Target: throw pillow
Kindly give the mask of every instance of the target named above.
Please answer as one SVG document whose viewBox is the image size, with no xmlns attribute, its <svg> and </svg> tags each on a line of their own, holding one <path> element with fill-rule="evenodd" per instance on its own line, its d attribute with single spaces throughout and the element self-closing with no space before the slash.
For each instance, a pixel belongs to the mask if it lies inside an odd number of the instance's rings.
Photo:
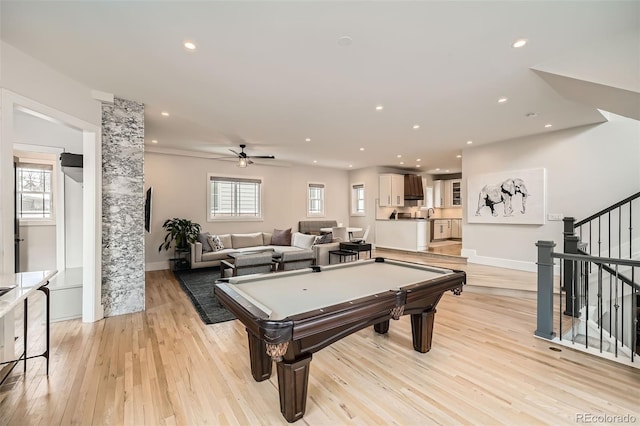
<svg viewBox="0 0 640 426">
<path fill-rule="evenodd" d="M 217 235 L 209 235 L 208 239 L 209 245 L 210 245 L 212 249 L 211 251 L 215 252 L 224 249 L 224 246 L 219 236 Z"/>
<path fill-rule="evenodd" d="M 316 244 L 322 244 L 331 243 L 333 239 L 333 235 L 331 232 L 318 236 L 315 243 Z"/>
<path fill-rule="evenodd" d="M 210 232 L 206 232 L 202 233 L 199 233 L 196 240 L 202 244 L 202 251 L 205 252 L 210 252 L 212 251 L 212 247 L 210 245 L 208 241 L 208 237 L 210 236 Z"/>
<path fill-rule="evenodd" d="M 311 249 L 316 240 L 316 236 L 312 235 L 303 234 L 299 232 L 292 233 L 291 245 L 295 247 L 307 250 Z"/>
<path fill-rule="evenodd" d="M 274 229 L 271 240 L 271 245 L 290 246 L 291 244 L 291 228 L 283 230 Z"/>
</svg>

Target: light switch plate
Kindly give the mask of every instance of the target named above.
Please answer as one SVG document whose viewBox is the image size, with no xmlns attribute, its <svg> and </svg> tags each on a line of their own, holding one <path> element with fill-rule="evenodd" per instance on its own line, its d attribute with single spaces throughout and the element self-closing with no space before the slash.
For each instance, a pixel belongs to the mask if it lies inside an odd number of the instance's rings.
<svg viewBox="0 0 640 426">
<path fill-rule="evenodd" d="M 563 220 L 563 216 L 564 217 L 562 213 L 548 213 L 548 220 L 551 221 L 559 221 Z"/>
</svg>

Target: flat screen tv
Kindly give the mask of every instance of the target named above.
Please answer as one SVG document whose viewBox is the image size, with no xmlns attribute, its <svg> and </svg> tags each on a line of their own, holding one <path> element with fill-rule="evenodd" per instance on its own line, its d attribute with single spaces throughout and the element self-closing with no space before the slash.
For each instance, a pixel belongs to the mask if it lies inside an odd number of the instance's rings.
<svg viewBox="0 0 640 426">
<path fill-rule="evenodd" d="M 146 192 L 145 205 L 145 230 L 150 233 L 151 211 L 152 191 L 152 187 L 149 187 Z"/>
</svg>

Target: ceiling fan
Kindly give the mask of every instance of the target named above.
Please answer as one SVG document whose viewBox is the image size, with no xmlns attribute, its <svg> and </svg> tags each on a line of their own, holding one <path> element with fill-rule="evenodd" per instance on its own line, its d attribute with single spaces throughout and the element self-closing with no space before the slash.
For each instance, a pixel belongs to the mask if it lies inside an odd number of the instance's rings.
<svg viewBox="0 0 640 426">
<path fill-rule="evenodd" d="M 254 164 L 253 159 L 275 159 L 274 155 L 262 156 L 251 156 L 244 152 L 246 145 L 244 144 L 240 144 L 241 152 L 238 152 L 232 149 L 228 149 L 233 153 L 234 153 L 238 160 L 238 167 L 244 168 L 250 164 Z M 222 158 L 232 158 L 230 157 L 219 157 Z"/>
</svg>

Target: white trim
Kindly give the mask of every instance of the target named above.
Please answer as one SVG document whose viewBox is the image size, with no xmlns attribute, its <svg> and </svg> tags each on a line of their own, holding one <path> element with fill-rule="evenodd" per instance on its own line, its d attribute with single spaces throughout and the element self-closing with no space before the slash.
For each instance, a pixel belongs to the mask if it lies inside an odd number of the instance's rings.
<svg viewBox="0 0 640 426">
<path fill-rule="evenodd" d="M 45 105 L 2 88 L 0 92 L 1 118 L 0 126 L 0 176 L 8 176 L 13 167 L 13 144 L 1 142 L 15 140 L 13 126 L 13 110 L 19 106 L 51 118 L 83 132 L 83 153 L 84 157 L 83 180 L 83 322 L 93 322 L 103 318 L 104 314 L 101 302 L 101 239 L 102 233 L 101 210 L 101 182 L 102 178 L 101 161 L 102 140 L 100 127 L 87 122 Z M 0 263 L 0 273 L 12 273 L 14 269 L 13 222 L 13 192 L 14 179 L 0 179 L 0 194 L 4 194 L 0 211 L 0 238 L 2 242 L 2 259 Z"/>
<path fill-rule="evenodd" d="M 150 271 L 165 270 L 170 269 L 170 262 L 168 260 L 157 262 L 155 262 L 145 263 L 145 271 Z"/>
<path fill-rule="evenodd" d="M 537 266 L 535 262 L 531 262 L 507 259 L 483 256 L 478 256 L 475 249 L 461 249 L 461 256 L 467 258 L 467 262 L 484 265 L 519 270 L 529 272 L 537 272 Z"/>
<path fill-rule="evenodd" d="M 55 180 L 54 186 L 54 215 L 56 230 L 56 269 L 59 271 L 66 269 L 66 247 L 65 240 L 66 236 L 65 219 L 65 185 L 64 174 L 61 167 L 58 166 L 57 159 L 64 149 L 59 147 L 25 144 L 14 143 L 13 147 L 14 151 L 14 156 L 16 151 L 21 151 L 27 154 L 31 153 L 36 154 L 43 153 L 54 154 L 53 164 Z M 36 226 L 51 225 L 50 221 L 20 220 L 20 226 Z"/>
<path fill-rule="evenodd" d="M 306 185 L 306 217 L 313 218 L 321 218 L 325 217 L 326 191 L 326 184 L 323 182 L 308 181 Z M 321 211 L 317 213 L 309 212 L 310 202 L 310 191 L 311 185 L 321 185 L 322 189 L 320 203 L 321 201 Z"/>
<path fill-rule="evenodd" d="M 350 184 L 350 217 L 362 217 L 366 216 L 366 184 L 363 182 L 355 182 Z M 365 207 L 363 212 L 358 212 L 355 210 L 356 206 L 356 200 L 354 196 L 355 188 L 357 186 L 362 186 L 364 197 L 363 199 Z"/>
<path fill-rule="evenodd" d="M 234 174 L 216 173 L 208 172 L 206 180 L 206 220 L 208 223 L 225 222 L 260 222 L 264 221 L 263 211 L 264 207 L 264 186 L 265 182 L 263 177 L 232 175 Z M 211 197 L 211 189 L 210 185 L 211 181 L 211 177 L 217 177 L 242 180 L 248 179 L 260 181 L 260 191 L 259 210 L 260 216 L 228 216 L 212 218 L 210 215 Z"/>
</svg>

